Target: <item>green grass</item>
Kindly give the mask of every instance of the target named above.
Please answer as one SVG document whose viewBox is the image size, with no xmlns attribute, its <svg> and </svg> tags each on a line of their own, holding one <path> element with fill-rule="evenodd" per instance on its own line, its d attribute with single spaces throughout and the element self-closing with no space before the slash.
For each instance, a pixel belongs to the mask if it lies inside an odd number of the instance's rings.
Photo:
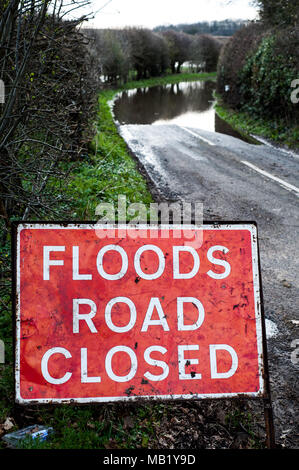
<svg viewBox="0 0 299 470">
<path fill-rule="evenodd" d="M 4 422 L 5 420 L 10 414 L 12 408 L 12 404 L 14 400 L 13 391 L 13 337 L 12 320 L 11 283 L 11 271 L 10 248 L 10 244 L 8 240 L 5 245 L 0 247 L 0 339 L 4 342 L 5 348 L 5 363 L 0 365 L 0 423 Z"/>
<path fill-rule="evenodd" d="M 234 110 L 226 106 L 219 95 L 215 95 L 217 99 L 217 102 L 215 106 L 215 110 L 220 117 L 227 122 L 241 134 L 257 136 L 273 142 L 275 144 L 286 146 L 292 149 L 298 149 L 299 135 L 299 126 L 295 124 L 291 124 L 287 123 L 283 120 L 269 119 L 261 118 L 256 116 L 252 113 Z"/>
<path fill-rule="evenodd" d="M 112 91 L 107 91 L 100 94 L 99 99 L 99 103 L 98 120 L 96 124 L 96 134 L 90 146 L 89 156 L 81 161 L 72 172 L 70 180 L 66 189 L 66 193 L 74 203 L 71 204 L 72 210 L 72 218 L 84 220 L 95 220 L 95 209 L 99 203 L 106 202 L 117 204 L 119 194 L 126 195 L 127 204 L 141 202 L 145 204 L 152 202 L 152 198 L 144 178 L 138 170 L 136 162 L 129 153 L 125 143 L 118 133 L 112 117 L 108 102 Z"/>
<path fill-rule="evenodd" d="M 54 428 L 54 433 L 48 440 L 44 441 L 37 439 L 28 438 L 22 442 L 20 448 L 31 449 L 77 449 L 126 448 L 147 447 L 149 442 L 154 443 L 155 439 L 154 427 L 159 423 L 165 412 L 165 406 L 161 404 L 132 406 L 112 405 L 77 406 L 71 405 L 47 406 L 38 410 L 35 414 L 36 419 Z"/>
<path fill-rule="evenodd" d="M 241 411 L 240 409 L 236 409 L 226 415 L 225 422 L 228 431 L 233 434 L 242 431 L 246 432 L 248 434 L 249 442 L 248 442 L 251 449 L 261 449 L 265 447 L 261 440 L 260 436 L 257 436 L 253 429 L 254 427 L 254 421 L 253 417 L 251 413 L 247 411 Z"/>
</svg>

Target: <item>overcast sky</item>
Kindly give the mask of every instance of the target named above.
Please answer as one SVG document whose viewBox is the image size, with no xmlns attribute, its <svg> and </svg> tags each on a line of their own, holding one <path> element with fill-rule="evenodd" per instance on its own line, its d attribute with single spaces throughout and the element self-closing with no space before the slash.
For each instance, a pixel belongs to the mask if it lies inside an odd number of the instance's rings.
<svg viewBox="0 0 299 470">
<path fill-rule="evenodd" d="M 252 0 L 148 0 L 107 0 L 92 0 L 92 5 L 91 9 L 95 12 L 103 6 L 104 8 L 96 13 L 94 19 L 89 21 L 87 26 L 100 28 L 134 26 L 140 26 L 152 28 L 158 25 L 164 25 L 184 23 L 192 23 L 200 21 L 222 20 L 227 18 L 238 19 L 253 19 L 257 16 L 256 9 L 251 4 Z"/>
</svg>

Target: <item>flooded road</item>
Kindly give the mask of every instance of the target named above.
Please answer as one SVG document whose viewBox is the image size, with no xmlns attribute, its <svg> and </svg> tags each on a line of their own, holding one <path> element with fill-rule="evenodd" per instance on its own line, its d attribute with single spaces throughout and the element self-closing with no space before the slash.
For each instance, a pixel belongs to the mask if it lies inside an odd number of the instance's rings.
<svg viewBox="0 0 299 470">
<path fill-rule="evenodd" d="M 215 113 L 213 93 L 216 85 L 215 81 L 209 80 L 207 81 L 183 82 L 176 84 L 141 88 L 125 91 L 119 94 L 114 103 L 114 110 L 115 117 L 121 125 L 130 124 L 136 124 L 143 125 L 147 124 L 162 125 L 176 124 L 180 126 L 196 128 L 228 135 L 247 141 L 245 137 L 241 135 L 225 122 Z"/>
</svg>

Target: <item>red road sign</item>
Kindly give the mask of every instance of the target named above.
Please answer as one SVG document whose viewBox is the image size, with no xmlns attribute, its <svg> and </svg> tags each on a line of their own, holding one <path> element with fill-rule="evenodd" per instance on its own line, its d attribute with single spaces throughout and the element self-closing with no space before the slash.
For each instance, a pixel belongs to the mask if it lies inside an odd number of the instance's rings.
<svg viewBox="0 0 299 470">
<path fill-rule="evenodd" d="M 244 396 L 249 397 L 262 397 L 265 392 L 263 370 L 262 324 L 256 228 L 254 224 L 235 224 L 205 225 L 201 227 L 169 225 L 157 228 L 124 226 L 120 233 L 110 228 L 86 224 L 34 224 L 18 224 L 16 239 L 16 355 L 15 360 L 16 398 L 18 403 L 77 402 L 98 402 L 136 399 L 141 397 L 164 398 L 206 398 Z"/>
</svg>

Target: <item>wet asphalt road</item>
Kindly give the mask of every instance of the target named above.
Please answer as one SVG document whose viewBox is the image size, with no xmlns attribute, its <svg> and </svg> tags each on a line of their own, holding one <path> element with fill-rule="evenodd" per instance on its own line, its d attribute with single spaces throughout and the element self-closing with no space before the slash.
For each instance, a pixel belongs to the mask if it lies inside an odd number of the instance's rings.
<svg viewBox="0 0 299 470">
<path fill-rule="evenodd" d="M 174 125 L 167 126 L 139 125 L 124 125 L 119 128 L 120 133 L 133 153 L 139 161 L 151 183 L 157 201 L 183 201 L 204 203 L 204 221 L 257 221 L 258 227 L 265 314 L 266 318 L 275 324 L 279 332 L 273 336 L 268 332 L 268 353 L 276 432 L 276 437 L 279 444 L 293 448 L 299 448 L 298 411 L 299 328 L 298 320 L 299 290 L 298 240 L 299 218 L 299 156 L 267 145 L 251 145 L 229 136 L 196 129 L 185 128 Z M 298 355 L 294 354 L 294 342 L 298 338 Z"/>
</svg>

